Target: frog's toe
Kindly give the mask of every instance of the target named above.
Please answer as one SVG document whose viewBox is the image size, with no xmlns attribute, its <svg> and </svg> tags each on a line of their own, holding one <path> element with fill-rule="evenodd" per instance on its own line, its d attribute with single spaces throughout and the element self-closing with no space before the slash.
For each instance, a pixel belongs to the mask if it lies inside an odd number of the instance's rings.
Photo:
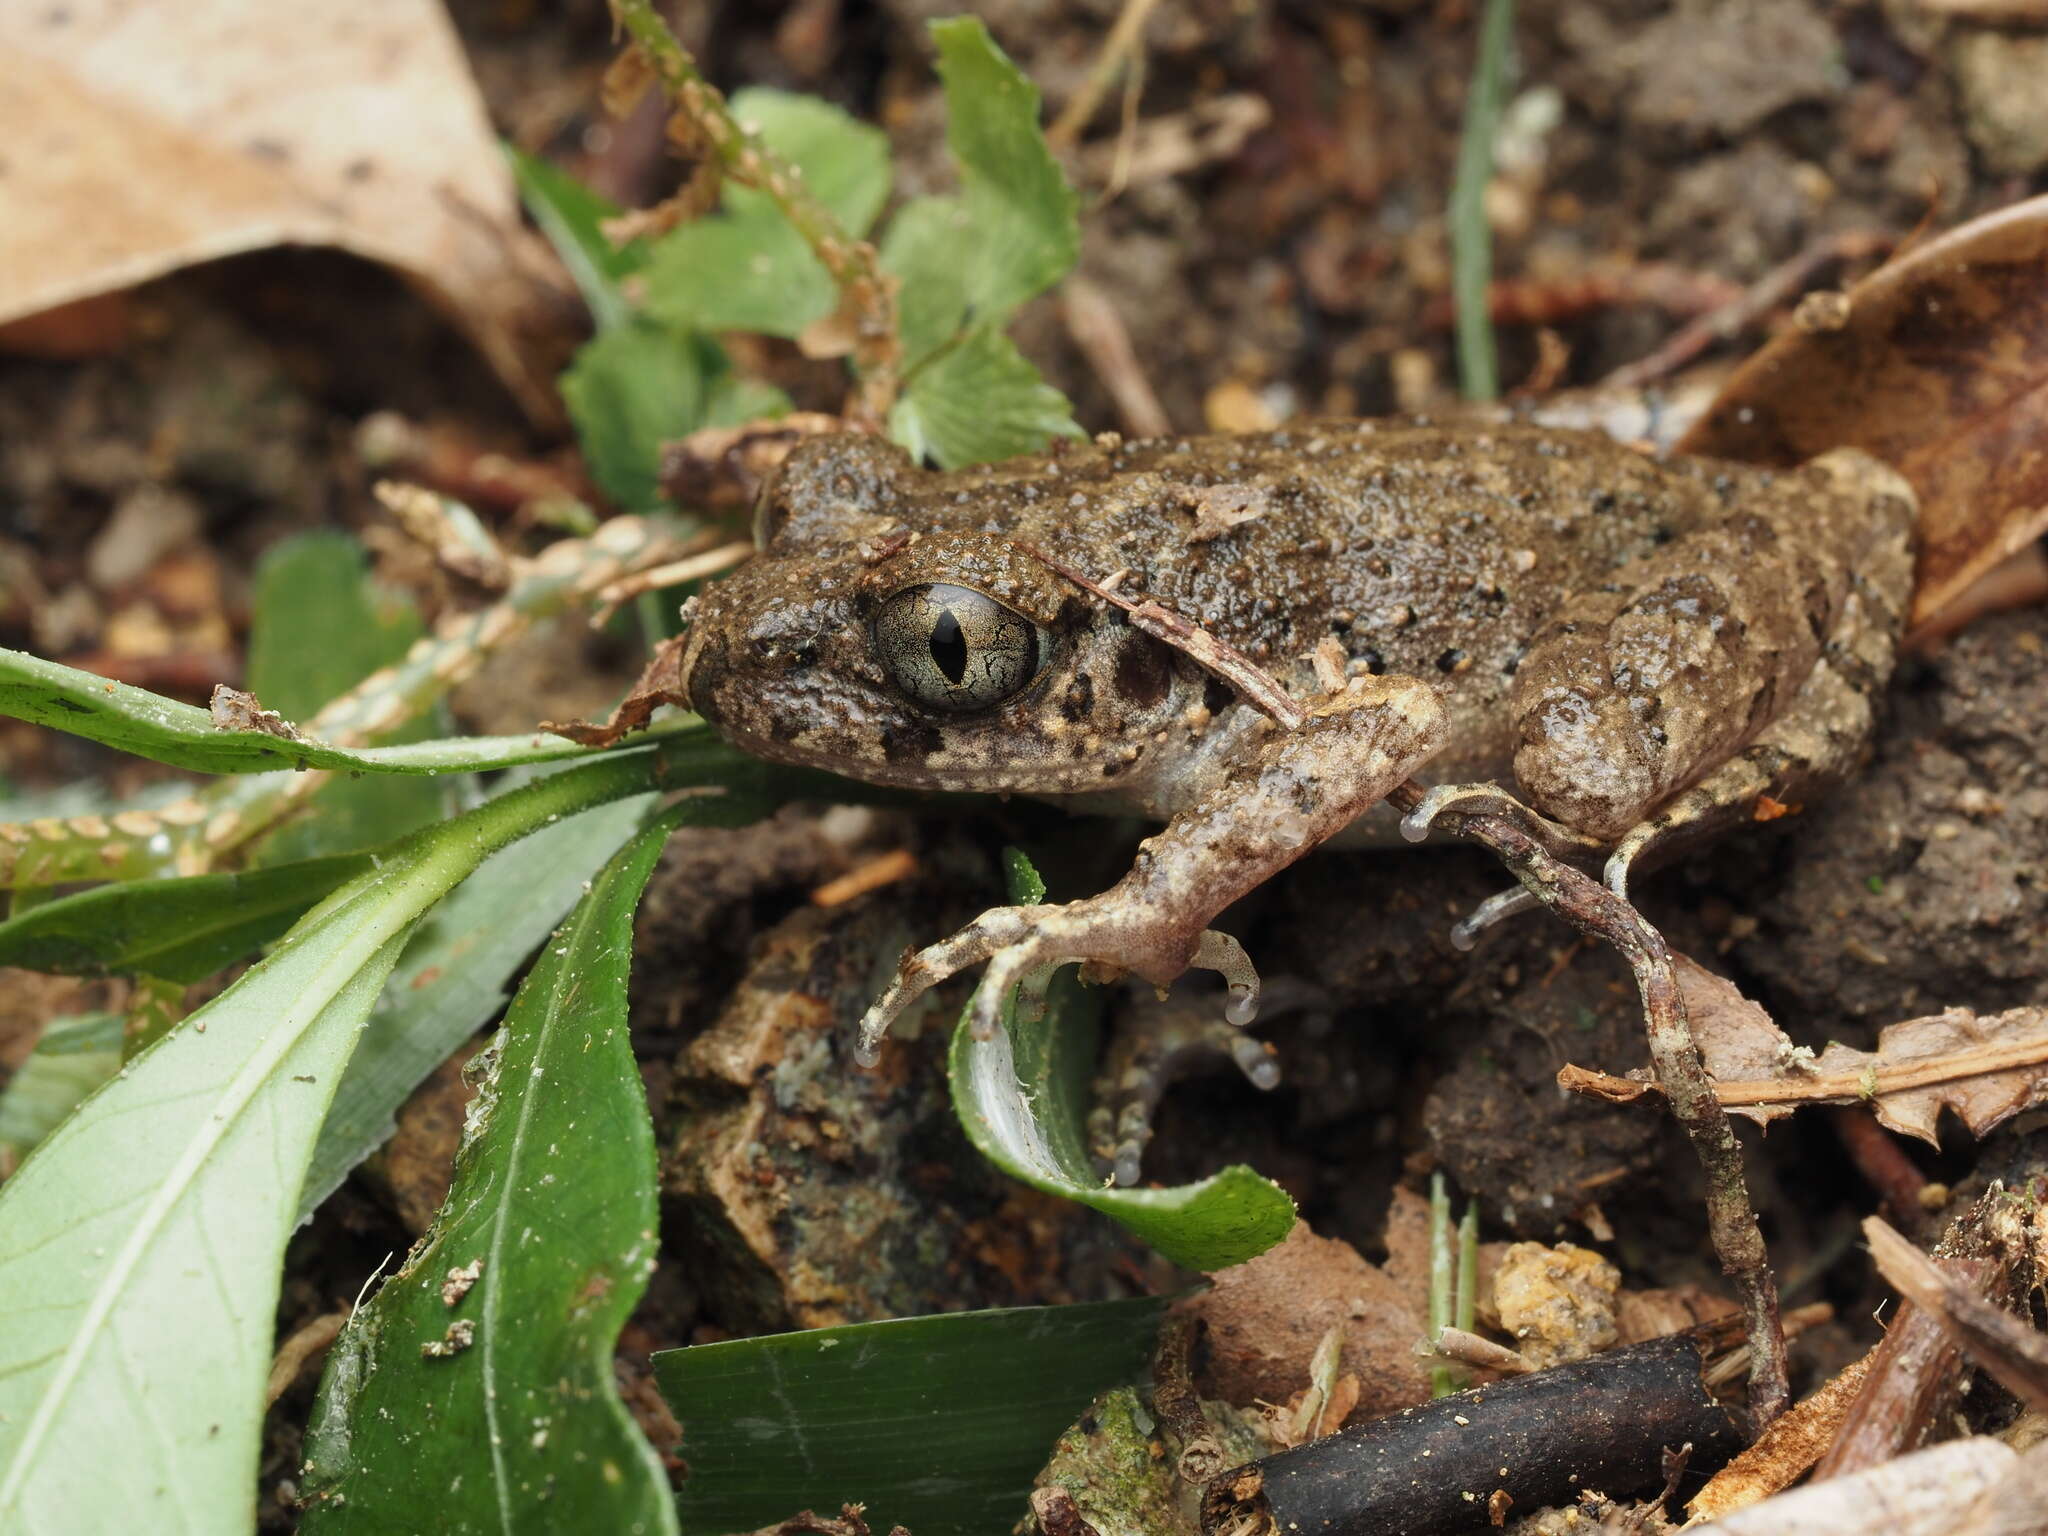
<svg viewBox="0 0 2048 1536">
<path fill-rule="evenodd" d="M 1516 914 L 1536 908 L 1540 905 L 1539 899 L 1524 887 L 1517 885 L 1488 898 L 1451 927 L 1449 936 L 1452 947 L 1463 953 L 1472 950 L 1485 930 Z"/>
<path fill-rule="evenodd" d="M 1030 908 L 1006 907 L 991 909 L 952 936 L 919 950 L 907 952 L 889 986 L 864 1015 L 858 1030 L 855 1058 L 860 1065 L 872 1067 L 879 1061 L 880 1043 L 896 1019 L 923 994 L 965 969 L 988 960 L 1023 941 L 1031 933 Z"/>
<path fill-rule="evenodd" d="M 1216 1013 L 1212 997 L 1159 999 L 1141 995 L 1118 1019 L 1095 1089 L 1095 1105 L 1088 1120 L 1088 1146 L 1099 1171 L 1125 1187 L 1139 1182 L 1144 1152 L 1154 1133 L 1153 1114 L 1171 1084 L 1217 1058 L 1230 1059 L 1256 1089 L 1271 1090 L 1281 1081 L 1278 1060 L 1272 1046 L 1239 1031 Z"/>
<path fill-rule="evenodd" d="M 1493 783 L 1441 784 L 1427 790 L 1401 821 L 1402 834 L 1408 841 L 1419 843 L 1427 837 L 1435 822 L 1446 814 L 1490 815 L 1506 819 L 1554 857 L 1577 860 L 1602 852 L 1606 846 L 1538 813 L 1505 789 Z"/>
</svg>

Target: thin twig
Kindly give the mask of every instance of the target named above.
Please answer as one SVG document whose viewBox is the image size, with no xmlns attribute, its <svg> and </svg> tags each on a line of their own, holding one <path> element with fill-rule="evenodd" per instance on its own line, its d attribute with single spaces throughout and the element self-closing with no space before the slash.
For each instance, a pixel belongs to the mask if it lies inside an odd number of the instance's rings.
<svg viewBox="0 0 2048 1536">
<path fill-rule="evenodd" d="M 1638 388 L 1662 378 L 1690 362 L 1715 342 L 1729 340 L 1757 322 L 1761 317 L 1806 287 L 1821 268 L 1831 263 L 1858 260 L 1893 248 L 1898 237 L 1875 231 L 1847 231 L 1821 237 L 1759 280 L 1732 302 L 1685 325 L 1651 353 L 1608 374 L 1598 388 Z"/>
<path fill-rule="evenodd" d="M 867 424 L 879 426 L 895 400 L 901 357 L 894 280 L 882 270 L 873 243 L 852 236 L 806 186 L 800 172 L 733 116 L 722 93 L 703 77 L 692 57 L 659 16 L 651 0 L 612 0 L 613 14 L 689 126 L 708 145 L 732 180 L 767 194 L 823 264 L 852 312 L 854 324 L 853 358 L 861 378 L 855 413 Z"/>
<path fill-rule="evenodd" d="M 1863 1102 L 1891 1094 L 2048 1062 L 2048 1037 L 1973 1047 L 1906 1065 L 1832 1074 L 1723 1082 L 1715 1086 L 1715 1096 L 1723 1106 L 1738 1107 L 1786 1103 Z M 1557 1075 L 1560 1087 L 1619 1103 L 1633 1101 L 1662 1085 L 1569 1065 Z"/>
<path fill-rule="evenodd" d="M 1708 1229 L 1718 1258 L 1741 1296 L 1751 1344 L 1750 1409 L 1757 1428 L 1777 1418 L 1790 1398 L 1775 1279 L 1746 1187 L 1740 1143 L 1714 1090 L 1690 1027 L 1669 950 L 1662 937 L 1632 906 L 1584 873 L 1549 855 L 1530 834 L 1502 815 L 1448 811 L 1437 818 L 1444 829 L 1487 845 L 1542 904 L 1581 930 L 1612 944 L 1632 967 L 1644 1008 L 1648 1041 L 1657 1078 L 1706 1175 Z M 1389 802 L 1405 813 L 1421 804 L 1426 791 L 1411 779 L 1388 795 Z"/>
<path fill-rule="evenodd" d="M 1107 36 L 1102 50 L 1090 74 L 1045 133 L 1048 146 L 1056 152 L 1074 142 L 1102 101 L 1126 59 L 1140 43 L 1143 27 L 1158 0 L 1128 0 Z"/>
</svg>

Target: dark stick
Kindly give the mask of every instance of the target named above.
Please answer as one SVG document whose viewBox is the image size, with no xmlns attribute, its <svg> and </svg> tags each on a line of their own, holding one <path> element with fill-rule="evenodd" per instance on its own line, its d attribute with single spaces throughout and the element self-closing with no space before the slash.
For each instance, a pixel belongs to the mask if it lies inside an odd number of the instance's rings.
<svg viewBox="0 0 2048 1536">
<path fill-rule="evenodd" d="M 1775 1280 L 1746 1188 L 1740 1143 L 1716 1094 L 1692 1034 L 1668 948 L 1661 935 L 1626 901 L 1589 876 L 1547 853 L 1535 839 L 1504 816 L 1450 810 L 1436 819 L 1446 830 L 1488 846 L 1543 905 L 1581 930 L 1614 946 L 1631 965 L 1642 1000 L 1656 1077 L 1706 1174 L 1708 1227 L 1717 1256 L 1742 1298 L 1752 1349 L 1749 1402 L 1753 1430 L 1760 1431 L 1789 1405 L 1789 1382 Z M 1403 813 L 1418 806 L 1425 791 L 1411 779 L 1387 797 Z"/>
<path fill-rule="evenodd" d="M 1658 1489 L 1666 1480 L 1665 1452 L 1690 1444 L 1693 1466 L 1715 1466 L 1741 1446 L 1743 1437 L 1701 1380 L 1702 1351 L 1693 1337 L 1678 1334 L 1451 1396 L 1362 1424 L 1219 1475 L 1204 1494 L 1204 1536 L 1313 1532 L 1325 1536 L 1449 1536 L 1485 1524 L 1496 1490 L 1505 1491 L 1518 1512 L 1570 1501 L 1588 1487 L 1619 1496 Z"/>
</svg>

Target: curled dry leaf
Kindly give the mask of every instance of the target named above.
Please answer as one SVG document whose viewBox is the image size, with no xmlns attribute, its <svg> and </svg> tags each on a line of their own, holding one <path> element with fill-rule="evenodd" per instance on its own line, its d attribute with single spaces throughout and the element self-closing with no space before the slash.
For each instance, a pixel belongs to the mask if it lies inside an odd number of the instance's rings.
<svg viewBox="0 0 2048 1536">
<path fill-rule="evenodd" d="M 527 336 L 536 319 L 538 245 L 521 231 L 516 193 L 445 9 L 437 0 L 314 0 L 275 12 L 237 0 L 150 5 L 128 0 L 69 0 L 69 4 L 0 6 L 0 141 L 8 147 L 0 184 L 0 324 L 129 287 L 192 264 L 283 243 L 333 246 L 396 268 L 457 320 L 529 411 L 546 420 L 557 411 L 545 373 L 527 354 Z"/>
<path fill-rule="evenodd" d="M 1923 626 L 1985 571 L 2048 528 L 2048 224 L 2048 197 L 2034 197 L 1962 226 L 1889 264 L 1849 291 L 1847 313 L 1838 329 L 1789 328 L 1748 360 L 1678 446 L 1685 451 L 1763 463 L 1794 465 L 1836 446 L 1861 447 L 1903 472 L 1920 496 L 1922 541 L 1911 621 Z"/>
</svg>

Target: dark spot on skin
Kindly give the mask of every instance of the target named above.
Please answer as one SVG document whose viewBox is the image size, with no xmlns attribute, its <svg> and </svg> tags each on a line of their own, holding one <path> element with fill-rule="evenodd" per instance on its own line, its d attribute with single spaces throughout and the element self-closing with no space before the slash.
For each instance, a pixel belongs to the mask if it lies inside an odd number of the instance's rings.
<svg viewBox="0 0 2048 1536">
<path fill-rule="evenodd" d="M 922 763 L 942 749 L 943 741 L 942 733 L 930 726 L 915 722 L 904 725 L 890 725 L 883 728 L 882 744 L 886 760 L 891 763 Z"/>
<path fill-rule="evenodd" d="M 1207 677 L 1204 682 L 1203 707 L 1212 715 L 1219 714 L 1235 700 L 1235 694 L 1225 683 L 1213 677 Z"/>
<path fill-rule="evenodd" d="M 1357 659 L 1364 663 L 1369 674 L 1375 676 L 1382 675 L 1385 670 L 1385 662 L 1382 654 L 1375 649 L 1369 648 L 1359 653 Z"/>
<path fill-rule="evenodd" d="M 1465 652 L 1456 648 L 1451 648 L 1442 653 L 1437 659 L 1436 664 L 1439 670 L 1448 674 L 1457 671 L 1465 661 Z"/>
<path fill-rule="evenodd" d="M 1158 705 L 1165 697 L 1170 685 L 1169 661 L 1165 649 L 1147 637 L 1134 633 L 1126 639 L 1117 657 L 1114 682 L 1117 697 L 1133 707 L 1148 709 Z"/>
<path fill-rule="evenodd" d="M 1070 722 L 1078 722 L 1086 718 L 1093 705 L 1093 680 L 1087 673 L 1079 673 L 1060 701 L 1061 715 Z"/>
<path fill-rule="evenodd" d="M 1518 671 L 1520 663 L 1525 653 L 1526 647 L 1518 647 L 1507 657 L 1502 667 L 1502 676 L 1513 677 Z"/>
</svg>

